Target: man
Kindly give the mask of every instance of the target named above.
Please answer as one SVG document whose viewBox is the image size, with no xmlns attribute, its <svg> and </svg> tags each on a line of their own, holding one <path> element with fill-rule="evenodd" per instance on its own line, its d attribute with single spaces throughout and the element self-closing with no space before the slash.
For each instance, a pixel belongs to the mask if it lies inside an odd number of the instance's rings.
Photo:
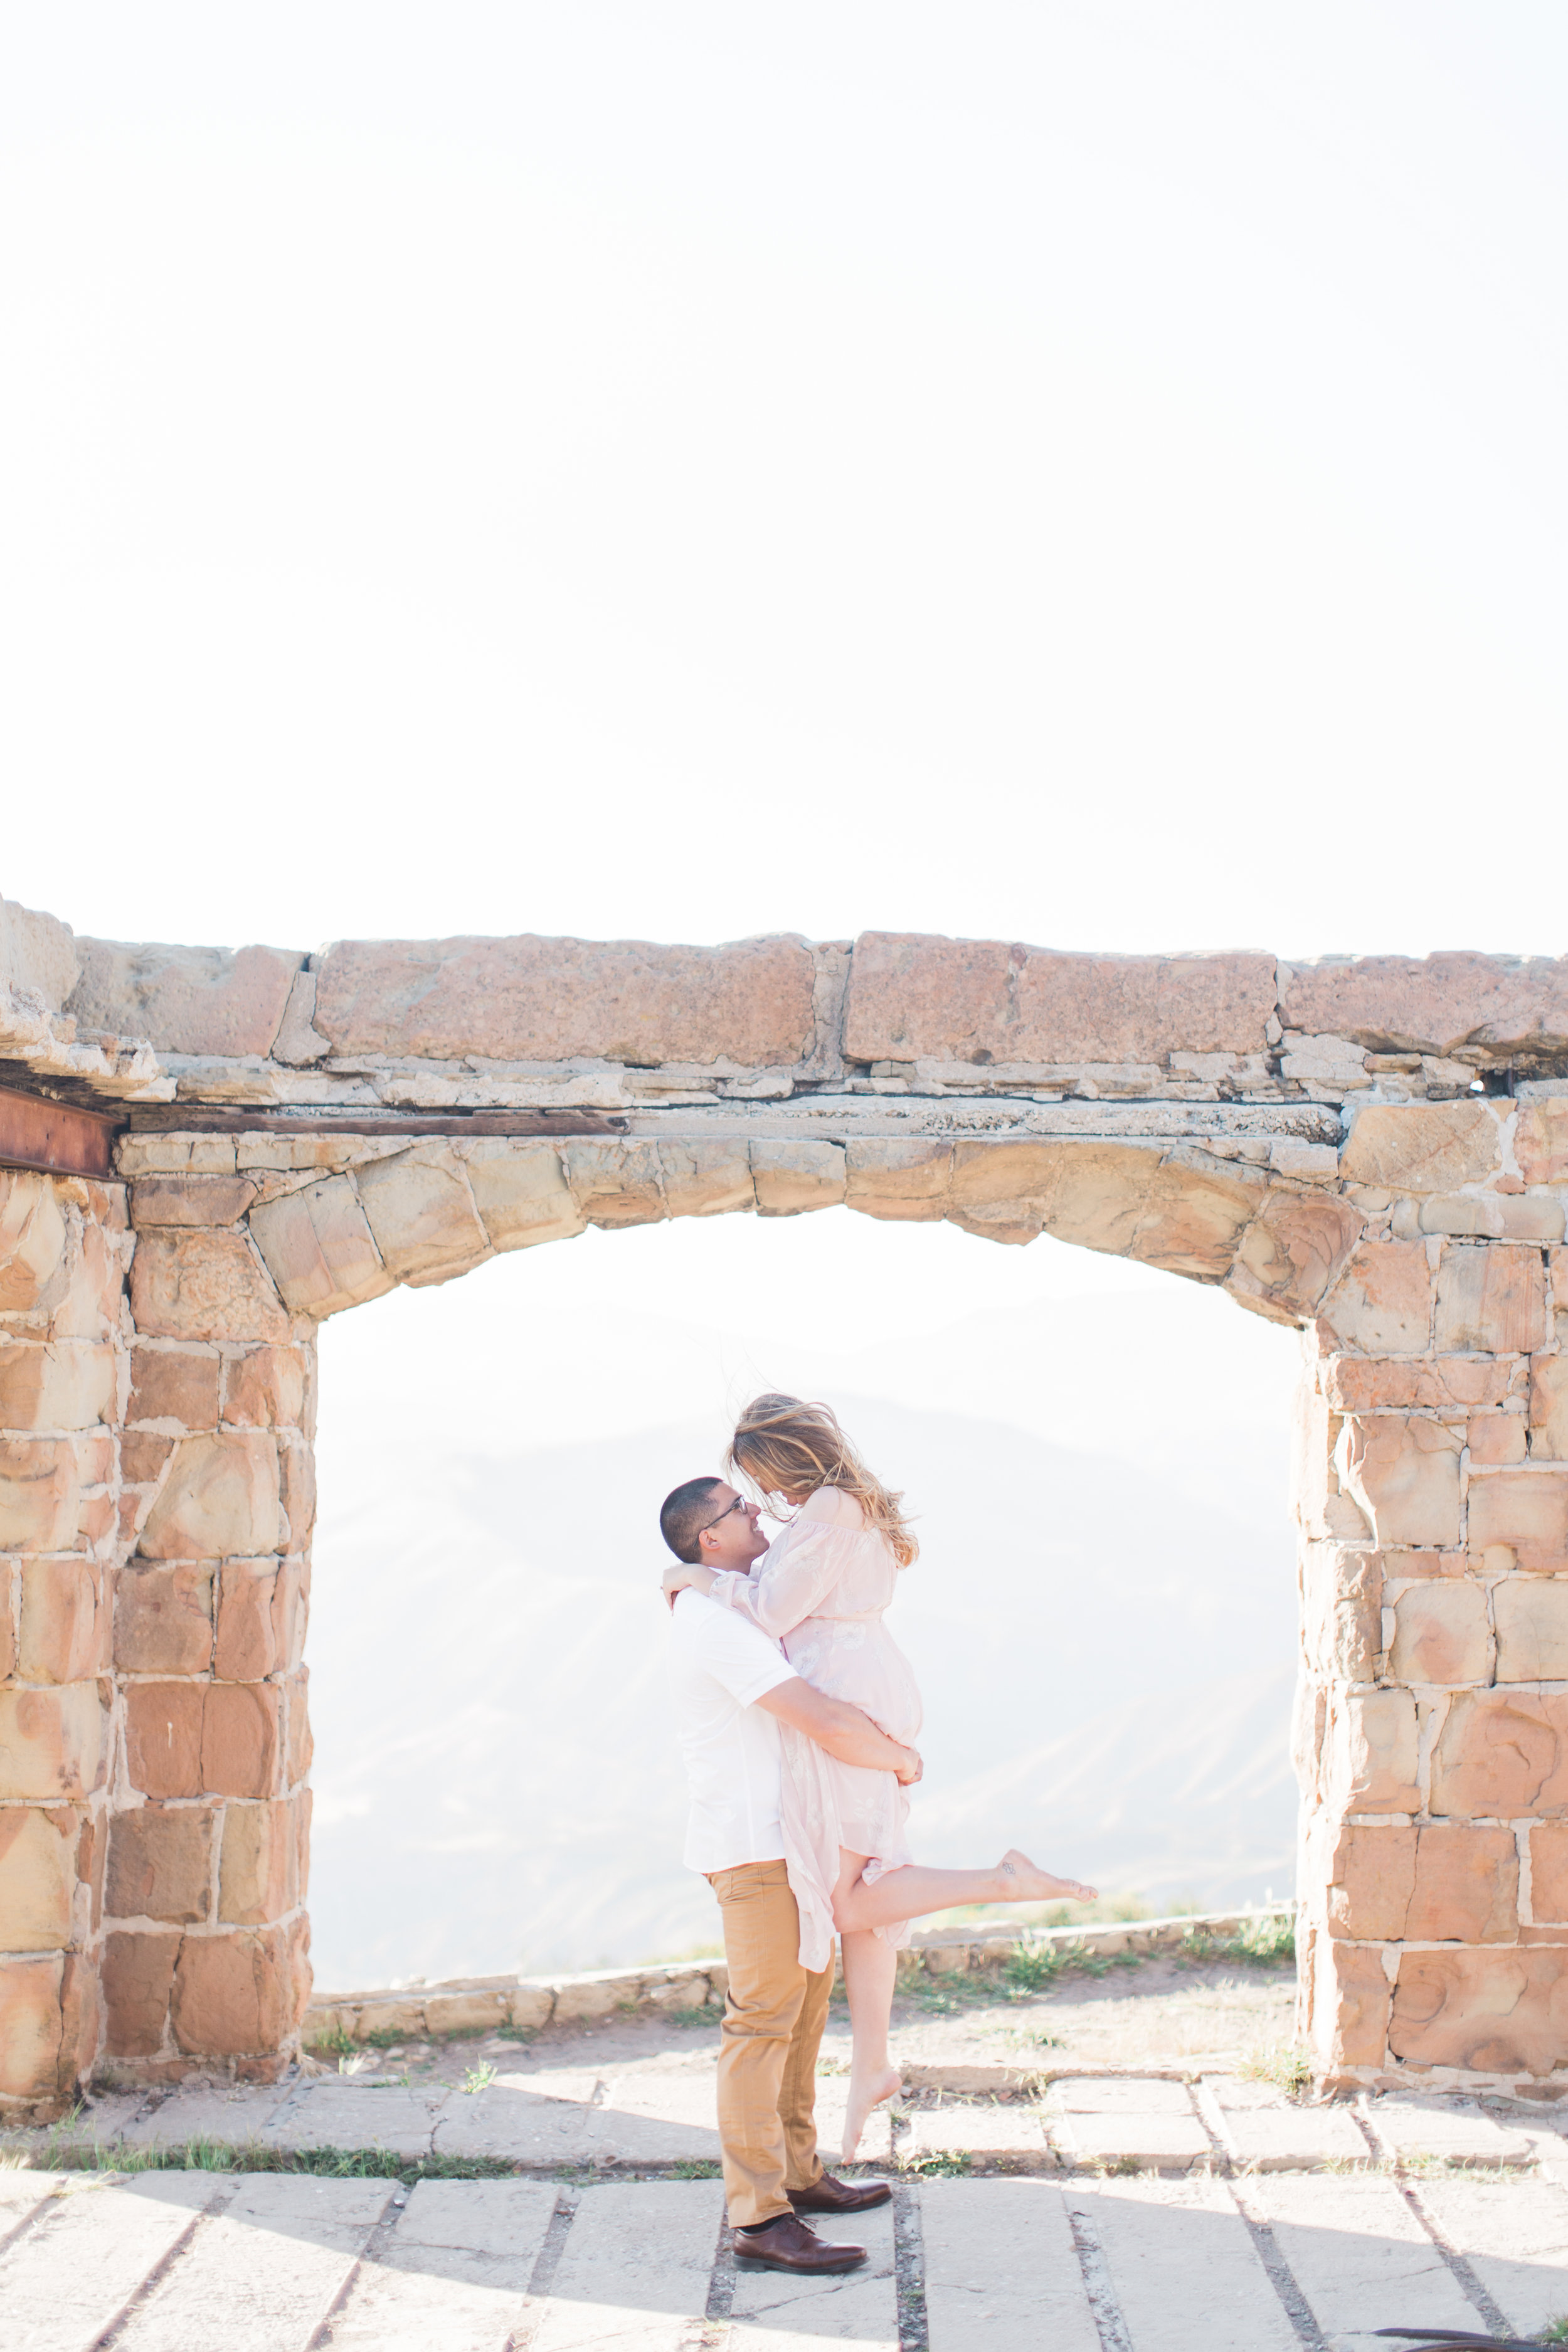
<svg viewBox="0 0 1568 2352">
<path fill-rule="evenodd" d="M 832 1964 L 814 1974 L 799 1965 L 799 1913 L 786 1876 L 781 1825 L 779 1721 L 789 1724 L 845 1762 L 896 1772 L 906 1784 L 920 1778 L 920 1758 L 878 1730 L 858 1709 L 821 1695 L 795 1673 L 778 1645 L 743 1617 L 687 1589 L 674 1598 L 670 1680 L 691 1798 L 685 1861 L 710 1879 L 721 1906 L 729 1982 L 718 2069 L 719 2130 L 729 2215 L 740 2260 L 782 2270 L 816 2273 L 850 2270 L 867 2260 L 865 2248 L 825 2242 L 801 2216 L 852 2212 L 886 2202 L 892 2192 L 885 2180 L 849 2185 L 825 2173 L 816 2149 L 815 2069 L 833 1976 Z M 661 1533 L 678 1560 L 744 1572 L 767 1548 L 756 1508 L 717 1477 L 701 1477 L 674 1489 L 660 1510 Z"/>
</svg>

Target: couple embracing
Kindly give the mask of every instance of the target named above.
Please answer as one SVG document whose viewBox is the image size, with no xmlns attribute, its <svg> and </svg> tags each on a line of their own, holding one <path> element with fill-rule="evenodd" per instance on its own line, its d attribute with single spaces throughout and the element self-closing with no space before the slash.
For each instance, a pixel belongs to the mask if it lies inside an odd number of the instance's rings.
<svg viewBox="0 0 1568 2352">
<path fill-rule="evenodd" d="M 741 1414 L 725 1462 L 785 1524 L 772 1545 L 759 1528 L 760 1507 L 715 1475 L 688 1481 L 664 1501 L 660 1530 L 677 1562 L 663 1578 L 673 1612 L 671 1685 L 691 1799 L 685 1861 L 710 1879 L 721 1906 L 729 1982 L 718 2072 L 720 2137 L 730 2219 L 740 2259 L 795 2272 L 843 2271 L 866 2260 L 864 2249 L 822 2240 L 802 2216 L 854 2213 L 889 2199 L 887 2182 L 841 2182 L 825 2172 L 816 2149 L 815 2075 L 839 1936 L 853 2044 L 842 2158 L 852 2159 L 869 2112 L 900 2087 L 887 2045 L 899 1951 L 919 1915 L 974 1904 L 1093 1898 L 1094 1889 L 1047 1874 L 1016 1850 L 991 1870 L 939 1870 L 913 1864 L 908 1840 L 909 1787 L 920 1779 L 921 1700 L 910 1668 L 882 1621 L 917 1548 L 900 1505 L 859 1458 L 827 1406 L 765 1394 Z"/>
</svg>

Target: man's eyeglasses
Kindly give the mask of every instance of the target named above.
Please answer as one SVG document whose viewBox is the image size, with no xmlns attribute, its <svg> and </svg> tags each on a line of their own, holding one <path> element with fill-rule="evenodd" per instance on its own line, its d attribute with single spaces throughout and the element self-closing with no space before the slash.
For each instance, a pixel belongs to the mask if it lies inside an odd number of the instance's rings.
<svg viewBox="0 0 1568 2352">
<path fill-rule="evenodd" d="M 737 1495 L 729 1506 L 711 1521 L 697 1531 L 698 1535 L 709 1531 L 719 1525 L 732 1512 L 745 1509 L 745 1502 L 743 1497 Z"/>
</svg>

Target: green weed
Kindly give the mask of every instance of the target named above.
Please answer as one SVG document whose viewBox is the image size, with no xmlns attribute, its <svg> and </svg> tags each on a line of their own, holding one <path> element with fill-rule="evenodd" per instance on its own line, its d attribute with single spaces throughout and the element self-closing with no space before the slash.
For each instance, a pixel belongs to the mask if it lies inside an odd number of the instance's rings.
<svg viewBox="0 0 1568 2352">
<path fill-rule="evenodd" d="M 1537 2335 L 1536 2341 L 1544 2346 L 1568 2344 L 1568 2314 L 1554 2315 Z"/>
<path fill-rule="evenodd" d="M 538 2028 L 522 2027 L 509 2023 L 497 2028 L 492 2038 L 505 2042 L 526 2044 L 537 2039 Z"/>
<path fill-rule="evenodd" d="M 352 2054 L 358 2046 L 354 2039 L 341 2025 L 337 2025 L 309 2042 L 306 2046 L 312 2055 L 340 2057 Z"/>
<path fill-rule="evenodd" d="M 1179 1956 L 1189 1961 L 1222 1960 L 1258 1965 L 1277 1965 L 1295 1958 L 1295 1919 L 1289 1914 L 1261 1915 L 1244 1920 L 1238 1934 L 1215 1937 L 1199 1928 L 1189 1929 L 1184 1937 Z"/>
<path fill-rule="evenodd" d="M 688 2158 L 676 2161 L 670 2168 L 671 2177 L 685 2180 L 721 2179 L 721 2168 L 719 2162 L 709 2159 Z"/>
<path fill-rule="evenodd" d="M 973 2159 L 966 2151 L 921 2151 L 906 2156 L 900 2155 L 898 2160 L 900 2171 L 923 2178 L 949 2178 L 967 2176 L 972 2171 Z"/>
<path fill-rule="evenodd" d="M 483 2092 L 497 2079 L 498 2070 L 494 2063 L 487 2061 L 466 2070 L 460 2086 L 461 2093 L 472 2095 Z"/>
<path fill-rule="evenodd" d="M 1300 2098 L 1311 2085 L 1311 2067 L 1306 2054 L 1293 2043 L 1268 2044 L 1246 2054 L 1236 2070 L 1244 2078 L 1268 2082 L 1294 2098 Z"/>
<path fill-rule="evenodd" d="M 679 2028 L 688 2030 L 704 2027 L 713 2027 L 719 2023 L 721 2012 L 717 2007 L 687 2007 L 672 2008 L 659 2012 L 665 2021 Z"/>
</svg>

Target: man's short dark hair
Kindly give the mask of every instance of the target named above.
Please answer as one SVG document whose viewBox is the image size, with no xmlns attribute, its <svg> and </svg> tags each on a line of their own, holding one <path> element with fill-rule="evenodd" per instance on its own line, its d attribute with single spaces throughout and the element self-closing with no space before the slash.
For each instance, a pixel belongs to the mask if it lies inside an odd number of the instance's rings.
<svg viewBox="0 0 1568 2352">
<path fill-rule="evenodd" d="M 664 1540 L 679 1560 L 686 1564 L 698 1564 L 700 1558 L 698 1537 L 711 1517 L 711 1499 L 723 1482 L 713 1475 L 687 1482 L 668 1494 L 661 1508 L 659 1524 Z"/>
</svg>

